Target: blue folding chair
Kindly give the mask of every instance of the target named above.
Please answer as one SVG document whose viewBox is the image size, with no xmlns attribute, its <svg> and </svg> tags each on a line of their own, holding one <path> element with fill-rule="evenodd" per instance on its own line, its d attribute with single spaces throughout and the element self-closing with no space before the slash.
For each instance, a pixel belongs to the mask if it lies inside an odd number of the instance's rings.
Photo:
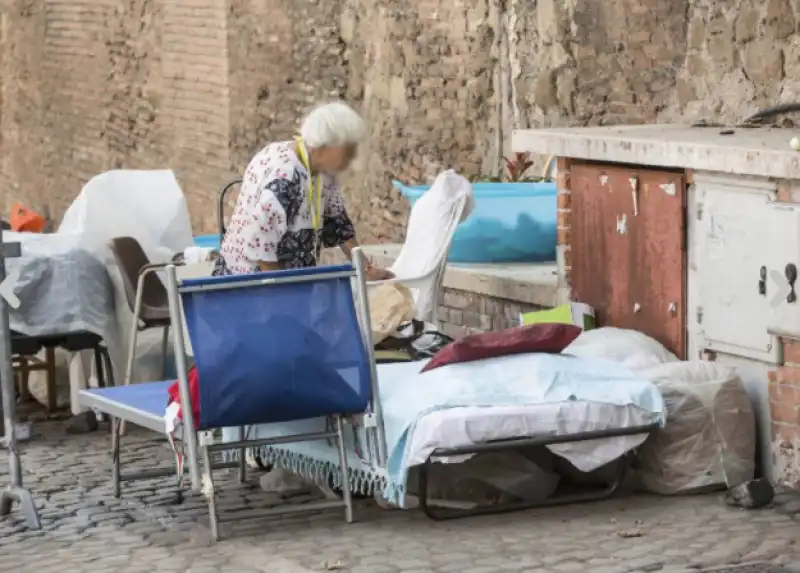
<svg viewBox="0 0 800 573">
<path fill-rule="evenodd" d="M 241 480 L 245 477 L 245 449 L 311 440 L 336 440 L 339 454 L 341 483 L 348 484 L 348 470 L 343 427 L 345 417 L 366 413 L 379 464 L 385 463 L 386 456 L 373 350 L 361 249 L 354 253 L 355 268 L 348 265 L 177 281 L 174 265 L 165 268 L 183 416 L 183 439 L 193 490 L 203 489 L 197 452 L 200 448 L 210 489 L 207 493 L 212 537 L 219 539 L 219 522 L 344 506 L 346 522 L 352 522 L 352 500 L 348 486 L 343 487 L 342 499 L 294 507 L 263 510 L 234 518 L 218 515 L 215 501 L 213 468 L 238 466 Z M 120 469 L 120 419 L 166 434 L 164 418 L 169 381 L 80 391 L 80 403 L 113 417 L 112 461 L 115 496 L 120 496 L 120 482 L 168 474 L 163 468 L 122 476 Z M 335 418 L 335 430 L 258 440 L 245 440 L 245 426 L 322 417 Z M 192 416 L 180 309 L 181 301 L 195 360 L 199 383 L 199 421 Z M 198 445 L 198 433 L 225 427 L 239 427 L 239 441 L 232 443 L 211 443 Z M 214 451 L 239 450 L 238 462 L 212 465 L 210 456 Z M 351 287 L 356 278 L 356 298 Z"/>
</svg>

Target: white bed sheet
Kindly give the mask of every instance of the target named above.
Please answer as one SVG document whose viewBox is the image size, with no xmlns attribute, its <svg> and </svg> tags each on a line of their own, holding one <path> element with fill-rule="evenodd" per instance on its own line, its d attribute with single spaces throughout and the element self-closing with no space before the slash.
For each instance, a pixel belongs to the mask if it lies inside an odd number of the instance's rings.
<svg viewBox="0 0 800 573">
<path fill-rule="evenodd" d="M 570 437 L 583 432 L 637 427 L 663 422 L 665 417 L 663 399 L 657 388 L 648 380 L 613 362 L 545 354 L 523 354 L 450 365 L 420 374 L 421 363 L 402 363 L 378 365 L 378 376 L 385 423 L 389 460 L 387 468 L 394 484 L 404 484 L 407 468 L 424 463 L 436 448 L 457 448 L 494 440 L 552 436 Z M 552 445 L 550 451 L 566 459 L 580 471 L 591 472 L 611 462 L 645 441 L 647 434 Z M 447 461 L 462 461 L 462 455 Z"/>
<path fill-rule="evenodd" d="M 572 401 L 559 403 L 522 406 L 466 407 L 435 411 L 419 420 L 410 438 L 408 466 L 423 464 L 436 448 L 459 448 L 492 441 L 532 436 L 568 436 L 584 432 L 649 425 L 659 421 L 658 415 L 634 405 L 621 406 L 599 402 Z M 640 445 L 648 435 L 634 435 L 552 445 L 547 449 L 571 462 L 579 470 L 589 472 L 601 467 Z M 464 460 L 464 455 L 450 458 L 436 458 L 440 463 L 456 463 Z"/>
</svg>

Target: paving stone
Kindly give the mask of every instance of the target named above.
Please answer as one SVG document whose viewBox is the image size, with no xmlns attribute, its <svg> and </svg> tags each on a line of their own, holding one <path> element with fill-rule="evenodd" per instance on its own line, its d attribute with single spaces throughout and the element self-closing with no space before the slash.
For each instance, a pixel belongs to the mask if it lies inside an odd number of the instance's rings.
<svg viewBox="0 0 800 573">
<path fill-rule="evenodd" d="M 24 445 L 26 484 L 33 493 L 47 531 L 29 531 L 17 510 L 0 520 L 0 571 L 35 572 L 202 573 L 214 571 L 237 573 L 306 573 L 320 570 L 321 562 L 343 563 L 343 573 L 492 573 L 497 572 L 556 573 L 588 570 L 599 573 L 698 573 L 695 568 L 729 564 L 746 558 L 800 564 L 800 547 L 795 546 L 795 517 L 800 516 L 800 495 L 777 492 L 773 509 L 745 511 L 724 506 L 719 495 L 666 498 L 631 496 L 606 502 L 442 523 L 431 522 L 416 512 L 379 510 L 370 499 L 357 504 L 357 523 L 345 525 L 340 511 L 223 524 L 223 542 L 210 543 L 206 499 L 195 492 L 177 493 L 174 477 L 123 484 L 121 500 L 111 497 L 108 436 L 102 433 L 66 437 L 57 421 L 37 424 L 37 437 Z M 215 472 L 221 510 L 228 514 L 285 503 L 303 504 L 321 497 L 316 492 L 286 500 L 259 490 L 259 472 L 251 470 L 246 485 L 236 484 L 236 472 Z M 132 428 L 125 437 L 125 471 L 172 462 L 171 451 L 149 433 Z M 642 537 L 623 538 L 620 531 L 641 530 Z"/>
</svg>

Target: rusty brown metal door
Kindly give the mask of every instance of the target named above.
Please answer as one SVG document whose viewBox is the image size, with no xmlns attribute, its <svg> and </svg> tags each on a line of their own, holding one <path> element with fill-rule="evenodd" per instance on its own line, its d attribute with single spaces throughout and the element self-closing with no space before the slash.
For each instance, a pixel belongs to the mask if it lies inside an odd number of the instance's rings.
<svg viewBox="0 0 800 573">
<path fill-rule="evenodd" d="M 659 341 L 679 357 L 684 359 L 686 338 L 685 325 L 685 181 L 681 174 L 673 172 L 591 164 L 573 163 L 570 168 L 571 210 L 571 271 L 569 279 L 573 300 L 587 303 L 596 309 L 599 324 L 637 330 Z"/>
</svg>

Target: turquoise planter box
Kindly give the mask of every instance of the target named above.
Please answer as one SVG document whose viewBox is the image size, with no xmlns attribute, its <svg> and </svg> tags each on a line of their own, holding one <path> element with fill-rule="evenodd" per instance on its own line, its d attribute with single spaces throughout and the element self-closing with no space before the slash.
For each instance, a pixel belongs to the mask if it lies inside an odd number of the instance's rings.
<svg viewBox="0 0 800 573">
<path fill-rule="evenodd" d="M 557 224 L 557 188 L 555 182 L 539 182 L 535 183 L 473 183 L 475 208 L 468 219 L 459 226 L 454 236 L 448 260 L 454 263 L 529 263 L 555 262 L 556 258 Z M 431 186 L 407 186 L 398 181 L 393 181 L 394 185 L 413 205 Z"/>
<path fill-rule="evenodd" d="M 195 246 L 214 249 L 215 251 L 219 251 L 220 247 L 221 238 L 219 234 L 214 234 L 212 235 L 207 235 L 195 236 L 194 239 Z"/>
</svg>

